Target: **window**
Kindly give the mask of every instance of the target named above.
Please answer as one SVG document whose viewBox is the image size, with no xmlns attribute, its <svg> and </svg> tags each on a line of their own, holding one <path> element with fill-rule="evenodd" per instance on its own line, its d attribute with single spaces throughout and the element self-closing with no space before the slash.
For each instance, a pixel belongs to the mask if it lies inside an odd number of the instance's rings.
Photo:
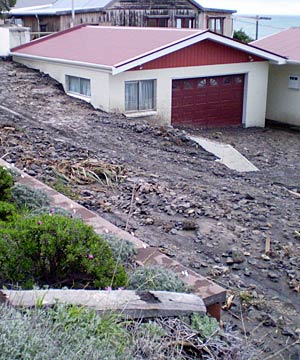
<svg viewBox="0 0 300 360">
<path fill-rule="evenodd" d="M 40 32 L 47 32 L 47 24 L 40 24 Z"/>
<path fill-rule="evenodd" d="M 210 85 L 213 86 L 218 86 L 218 82 L 217 79 L 213 78 L 210 78 L 209 81 Z"/>
<path fill-rule="evenodd" d="M 147 19 L 147 27 L 168 27 L 168 18 L 158 18 L 152 17 Z"/>
<path fill-rule="evenodd" d="M 177 18 L 176 21 L 176 28 L 194 28 L 194 19 L 190 18 Z"/>
<path fill-rule="evenodd" d="M 183 88 L 189 90 L 187 89 L 192 89 L 193 87 L 193 85 L 191 81 L 185 80 L 183 86 Z"/>
<path fill-rule="evenodd" d="M 221 34 L 223 34 L 224 26 L 224 18 L 220 17 L 209 17 L 207 21 L 207 25 L 208 29 L 214 32 Z"/>
<path fill-rule="evenodd" d="M 197 84 L 197 88 L 205 88 L 206 86 L 207 80 L 206 79 L 202 79 L 198 81 Z"/>
<path fill-rule="evenodd" d="M 67 75 L 66 77 L 67 81 L 67 91 L 71 93 L 78 94 L 86 96 L 91 96 L 90 81 L 91 80 L 83 78 L 72 76 Z"/>
<path fill-rule="evenodd" d="M 155 106 L 155 80 L 143 80 L 141 81 L 131 81 L 125 82 L 125 111 L 133 111 L 150 110 L 154 110 Z"/>
</svg>

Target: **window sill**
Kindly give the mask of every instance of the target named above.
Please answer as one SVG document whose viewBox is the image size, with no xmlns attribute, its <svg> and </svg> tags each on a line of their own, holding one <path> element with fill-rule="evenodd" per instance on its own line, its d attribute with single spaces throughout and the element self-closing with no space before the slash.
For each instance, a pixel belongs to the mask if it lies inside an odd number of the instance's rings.
<svg viewBox="0 0 300 360">
<path fill-rule="evenodd" d="M 153 116 L 157 115 L 157 111 L 151 110 L 147 111 L 130 112 L 124 113 L 124 115 L 128 118 L 135 118 Z"/>
<path fill-rule="evenodd" d="M 87 96 L 80 94 L 69 92 L 67 92 L 68 95 L 78 99 L 80 99 L 90 103 L 91 101 L 91 97 L 89 96 Z"/>
</svg>

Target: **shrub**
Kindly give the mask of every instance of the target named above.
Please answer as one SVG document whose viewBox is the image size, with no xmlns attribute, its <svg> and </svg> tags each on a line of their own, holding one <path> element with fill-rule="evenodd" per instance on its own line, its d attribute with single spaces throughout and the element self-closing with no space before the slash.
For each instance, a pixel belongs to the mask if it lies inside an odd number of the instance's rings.
<svg viewBox="0 0 300 360">
<path fill-rule="evenodd" d="M 79 307 L 63 305 L 59 304 L 52 309 L 43 310 L 37 309 L 20 312 L 16 310 L 0 304 L 0 360 L 7 360 L 24 359 L 29 360 L 89 360 L 94 359 L 117 360 L 131 360 L 132 357 L 128 351 L 123 350 L 129 343 L 129 335 L 125 328 L 118 321 L 115 316 L 108 315 L 100 318 L 95 311 L 90 310 Z"/>
<path fill-rule="evenodd" d="M 11 198 L 11 188 L 13 185 L 13 178 L 9 172 L 4 167 L 0 167 L 0 201 L 4 201 L 12 199 Z"/>
<path fill-rule="evenodd" d="M 163 291 L 184 292 L 190 292 L 190 288 L 173 272 L 163 267 L 155 266 L 148 267 L 141 267 L 136 269 L 129 278 L 129 282 L 128 289 L 149 290 L 159 290 Z"/>
<path fill-rule="evenodd" d="M 196 313 L 192 315 L 191 320 L 191 328 L 197 331 L 201 336 L 202 337 L 207 338 L 212 336 L 219 328 L 219 324 L 216 319 L 211 317 L 205 316 L 200 316 L 200 315 Z"/>
<path fill-rule="evenodd" d="M 50 215 L 54 214 L 72 218 L 77 216 L 74 216 L 73 212 L 63 209 L 64 208 L 53 206 L 55 207 L 47 206 L 42 206 L 44 207 L 37 208 L 30 212 L 29 216 L 37 216 L 46 214 Z"/>
<path fill-rule="evenodd" d="M 119 261 L 124 264 L 127 264 L 133 260 L 137 252 L 135 247 L 134 244 L 129 241 L 125 239 L 121 239 L 111 234 L 103 234 L 102 236 L 109 246 L 111 248 L 113 256 L 116 261 Z"/>
<path fill-rule="evenodd" d="M 43 191 L 38 189 L 34 189 L 22 184 L 16 184 L 16 185 L 12 187 L 11 192 L 12 190 L 12 194 L 13 200 L 19 209 L 21 209 L 25 208 L 31 210 L 37 209 L 38 208 L 48 206 L 50 203 L 48 195 Z"/>
<path fill-rule="evenodd" d="M 79 220 L 67 218 L 59 215 L 41 215 L 43 216 L 22 218 L 7 224 L 0 229 L 0 278 L 7 282 L 17 283 L 26 288 L 30 287 L 34 284 L 43 285 L 82 287 L 90 287 L 103 288 L 107 286 L 120 287 L 126 283 L 126 274 L 124 268 L 115 262 L 110 249 L 103 239 L 94 232 L 91 226 L 87 226 Z"/>
<path fill-rule="evenodd" d="M 2 201 L 0 201 L 0 219 L 1 221 L 5 221 L 12 220 L 13 216 L 15 216 L 17 212 L 16 213 L 16 208 L 14 204 L 8 202 Z"/>
</svg>

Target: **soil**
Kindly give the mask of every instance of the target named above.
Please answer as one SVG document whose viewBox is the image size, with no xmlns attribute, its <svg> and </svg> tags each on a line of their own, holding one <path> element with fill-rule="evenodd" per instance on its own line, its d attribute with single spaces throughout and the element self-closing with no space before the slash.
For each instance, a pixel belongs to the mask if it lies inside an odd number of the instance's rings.
<svg viewBox="0 0 300 360">
<path fill-rule="evenodd" d="M 61 189 L 74 194 L 80 203 L 95 211 L 116 225 L 131 232 L 152 246 L 160 247 L 163 251 L 202 275 L 209 277 L 228 290 L 229 300 L 221 318 L 225 325 L 232 324 L 256 349 L 256 359 L 300 359 L 300 185 L 300 132 L 295 129 L 268 126 L 264 129 L 174 129 L 170 127 L 160 127 L 136 120 L 129 120 L 121 115 L 105 113 L 94 109 L 88 104 L 65 94 L 61 86 L 47 76 L 8 61 L 1 61 L 0 66 L 0 156 L 41 180 L 57 186 L 58 169 L 63 164 L 79 162 L 88 159 L 96 159 L 105 163 L 121 166 L 124 177 L 122 181 L 112 178 L 108 185 L 98 183 L 79 185 L 74 182 L 61 185 Z M 216 162 L 213 156 L 188 139 L 187 133 L 201 135 L 231 144 L 261 170 L 255 173 L 237 173 Z M 270 241 L 270 253 L 265 247 Z"/>
</svg>

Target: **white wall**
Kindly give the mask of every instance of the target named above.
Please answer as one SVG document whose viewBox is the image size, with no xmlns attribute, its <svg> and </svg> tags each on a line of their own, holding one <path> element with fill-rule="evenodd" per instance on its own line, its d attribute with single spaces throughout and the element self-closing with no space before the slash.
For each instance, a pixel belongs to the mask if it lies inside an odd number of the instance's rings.
<svg viewBox="0 0 300 360">
<path fill-rule="evenodd" d="M 8 56 L 9 54 L 10 49 L 9 42 L 9 28 L 7 27 L 0 27 L 0 56 Z"/>
<path fill-rule="evenodd" d="M 30 42 L 30 28 L 18 27 L 13 27 L 11 28 L 10 29 L 10 49 L 17 46 Z"/>
<path fill-rule="evenodd" d="M 37 69 L 49 75 L 64 85 L 66 85 L 65 79 L 66 75 L 71 75 L 91 79 L 91 91 L 92 95 L 90 101 L 94 107 L 107 111 L 125 113 L 125 81 L 148 79 L 155 79 L 157 84 L 156 99 L 156 115 L 150 118 L 162 124 L 171 124 L 172 79 L 178 79 L 208 76 L 218 76 L 234 74 L 246 74 L 244 104 L 243 123 L 245 127 L 264 127 L 265 123 L 268 73 L 268 62 L 253 62 L 233 64 L 187 67 L 167 69 L 128 71 L 114 76 L 106 72 L 100 70 L 79 66 L 70 65 L 46 61 L 26 59 L 19 56 L 14 56 L 14 60 L 20 62 L 29 67 Z"/>
<path fill-rule="evenodd" d="M 243 122 L 246 127 L 265 127 L 266 104 L 268 75 L 268 62 L 251 62 L 235 64 L 177 68 L 153 70 L 129 71 L 113 76 L 111 74 L 110 87 L 110 110 L 116 112 L 124 112 L 125 92 L 125 81 L 145 79 L 157 79 L 157 116 L 162 124 L 171 124 L 171 118 L 172 79 L 177 79 L 208 76 L 217 76 L 233 74 L 246 74 L 246 78 Z"/>
<path fill-rule="evenodd" d="M 300 65 L 270 65 L 268 90 L 267 107 L 267 113 L 266 117 L 267 119 L 300 126 L 300 90 L 290 89 L 288 87 L 289 76 L 294 75 L 300 76 Z"/>
<path fill-rule="evenodd" d="M 13 61 L 19 62 L 31 68 L 37 69 L 53 78 L 62 84 L 66 92 L 67 91 L 66 84 L 66 75 L 76 76 L 79 77 L 86 78 L 91 80 L 91 98 L 82 97 L 85 101 L 89 101 L 94 107 L 105 111 L 109 111 L 109 74 L 103 71 L 82 66 L 69 65 L 63 64 L 57 62 L 53 62 L 23 58 L 20 56 L 13 55 Z"/>
<path fill-rule="evenodd" d="M 0 56 L 4 57 L 9 56 L 10 49 L 17 46 L 21 45 L 30 41 L 30 29 L 28 28 L 18 27 L 0 26 Z"/>
</svg>

